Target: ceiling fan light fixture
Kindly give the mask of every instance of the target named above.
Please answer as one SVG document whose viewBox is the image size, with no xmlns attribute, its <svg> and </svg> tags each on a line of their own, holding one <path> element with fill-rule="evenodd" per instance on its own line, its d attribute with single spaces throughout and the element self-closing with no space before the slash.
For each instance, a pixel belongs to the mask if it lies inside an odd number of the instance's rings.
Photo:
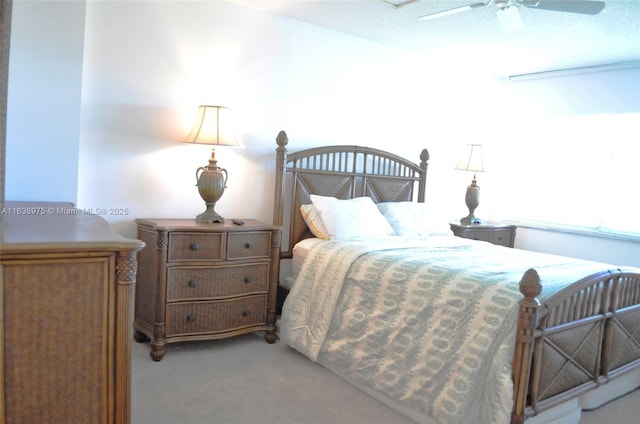
<svg viewBox="0 0 640 424">
<path fill-rule="evenodd" d="M 418 17 L 417 20 L 429 20 L 438 18 L 470 10 L 477 8 L 486 6 L 491 3 L 492 0 L 489 0 L 485 2 L 479 2 L 466 5 L 445 10 L 438 12 L 433 13 Z"/>
<path fill-rule="evenodd" d="M 497 9 L 497 15 L 500 25 L 502 29 L 505 33 L 511 33 L 519 31 L 523 28 L 523 23 L 517 7 L 515 6 L 508 6 L 506 7 L 502 7 Z"/>
<path fill-rule="evenodd" d="M 534 9 L 582 14 L 593 15 L 599 14 L 605 8 L 605 2 L 596 0 L 512 0 L 516 3 L 525 7 Z"/>
<path fill-rule="evenodd" d="M 604 9 L 605 5 L 604 1 L 594 0 L 486 0 L 486 1 L 472 3 L 428 14 L 417 18 L 419 20 L 429 20 L 487 6 L 493 4 L 497 9 L 497 13 L 500 23 L 504 32 L 514 32 L 523 28 L 523 24 L 519 13 L 517 9 L 521 7 L 532 9 L 594 15 L 598 14 Z M 402 3 L 400 3 L 395 7 L 400 7 L 420 0 L 406 0 Z M 388 3 L 395 0 L 381 0 Z"/>
</svg>

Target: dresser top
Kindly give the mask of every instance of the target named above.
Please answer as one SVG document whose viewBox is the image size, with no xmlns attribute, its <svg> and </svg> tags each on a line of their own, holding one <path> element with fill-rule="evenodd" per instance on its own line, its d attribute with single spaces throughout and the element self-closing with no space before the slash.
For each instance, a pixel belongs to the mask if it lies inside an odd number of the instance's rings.
<svg viewBox="0 0 640 424">
<path fill-rule="evenodd" d="M 250 219 L 242 219 L 244 225 L 237 225 L 230 219 L 226 219 L 221 223 L 199 223 L 194 219 L 139 219 L 135 219 L 137 224 L 157 230 L 166 231 L 186 231 L 209 232 L 232 231 L 245 231 L 268 230 L 279 229 L 279 227 L 256 220 Z"/>
<path fill-rule="evenodd" d="M 4 256 L 13 253 L 36 252 L 105 251 L 128 251 L 141 249 L 144 245 L 141 241 L 124 237 L 114 232 L 108 222 L 102 218 L 74 208 L 72 203 L 64 202 L 6 202 L 3 208 L 0 230 L 0 254 Z"/>
</svg>

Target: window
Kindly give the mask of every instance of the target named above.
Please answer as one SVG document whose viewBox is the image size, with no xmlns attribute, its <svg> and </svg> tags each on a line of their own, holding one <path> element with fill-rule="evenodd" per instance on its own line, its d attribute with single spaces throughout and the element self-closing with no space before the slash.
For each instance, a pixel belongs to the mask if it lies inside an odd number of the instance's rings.
<svg viewBox="0 0 640 424">
<path fill-rule="evenodd" d="M 502 192 L 507 195 L 503 206 L 505 218 L 571 229 L 594 231 L 604 234 L 640 237 L 640 162 L 640 114 L 628 113 L 624 114 L 601 114 L 576 116 L 536 117 L 524 128 L 512 129 L 511 134 L 517 134 L 517 140 L 505 141 L 502 147 L 500 169 Z"/>
</svg>

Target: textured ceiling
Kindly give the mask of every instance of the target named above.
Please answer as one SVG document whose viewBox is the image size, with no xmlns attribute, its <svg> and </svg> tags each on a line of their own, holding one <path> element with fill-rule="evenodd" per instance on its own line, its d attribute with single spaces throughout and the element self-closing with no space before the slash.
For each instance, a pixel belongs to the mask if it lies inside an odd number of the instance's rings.
<svg viewBox="0 0 640 424">
<path fill-rule="evenodd" d="M 416 20 L 419 16 L 475 2 L 479 0 L 419 0 L 399 8 L 381 0 L 230 0 L 234 3 L 307 22 L 413 52 L 423 53 L 444 67 L 462 67 L 489 74 L 501 76 L 560 69 L 640 60 L 640 0 L 607 0 L 604 10 L 599 15 L 588 15 L 523 8 L 518 8 L 524 28 L 516 32 L 507 33 L 501 29 L 494 4 L 433 20 Z M 394 3 L 402 0 L 387 0 Z"/>
</svg>

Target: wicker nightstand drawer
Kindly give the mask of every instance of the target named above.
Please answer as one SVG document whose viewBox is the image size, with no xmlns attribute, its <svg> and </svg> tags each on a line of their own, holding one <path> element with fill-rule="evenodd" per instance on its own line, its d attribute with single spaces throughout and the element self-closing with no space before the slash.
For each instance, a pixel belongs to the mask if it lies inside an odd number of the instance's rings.
<svg viewBox="0 0 640 424">
<path fill-rule="evenodd" d="M 492 232 L 487 230 L 469 230 L 465 232 L 464 238 L 465 238 L 490 242 L 491 240 L 491 236 Z"/>
<path fill-rule="evenodd" d="M 169 244 L 168 261 L 210 260 L 222 260 L 222 252 L 223 238 L 224 234 L 217 233 L 209 234 L 187 233 L 171 233 L 169 236 Z"/>
<path fill-rule="evenodd" d="M 497 229 L 490 232 L 491 236 L 489 241 L 494 244 L 508 247 L 512 247 L 512 234 L 515 230 L 509 228 L 505 229 Z"/>
<path fill-rule="evenodd" d="M 226 332 L 252 326 L 266 324 L 266 318 L 267 296 L 254 296 L 222 301 L 183 303 L 167 305 L 166 318 L 166 333 L 167 337 L 184 334 L 199 334 L 204 333 L 209 334 L 219 332 Z"/>
<path fill-rule="evenodd" d="M 490 223 L 474 224 L 462 224 L 455 222 L 457 223 L 450 223 L 451 229 L 456 236 L 476 240 L 480 240 L 507 247 L 514 247 L 516 231 L 517 226 L 509 224 Z"/>
<path fill-rule="evenodd" d="M 256 258 L 265 258 L 270 256 L 271 236 L 271 232 L 245 232 L 241 233 L 229 233 L 228 238 L 227 259 L 230 260 Z"/>
<path fill-rule="evenodd" d="M 241 266 L 222 266 L 213 268 L 201 267 L 180 267 L 168 269 L 167 286 L 167 302 L 182 300 L 216 298 L 234 296 L 259 292 L 268 293 L 269 274 L 268 276 L 269 266 L 266 262 L 258 264 L 249 264 Z"/>
</svg>

